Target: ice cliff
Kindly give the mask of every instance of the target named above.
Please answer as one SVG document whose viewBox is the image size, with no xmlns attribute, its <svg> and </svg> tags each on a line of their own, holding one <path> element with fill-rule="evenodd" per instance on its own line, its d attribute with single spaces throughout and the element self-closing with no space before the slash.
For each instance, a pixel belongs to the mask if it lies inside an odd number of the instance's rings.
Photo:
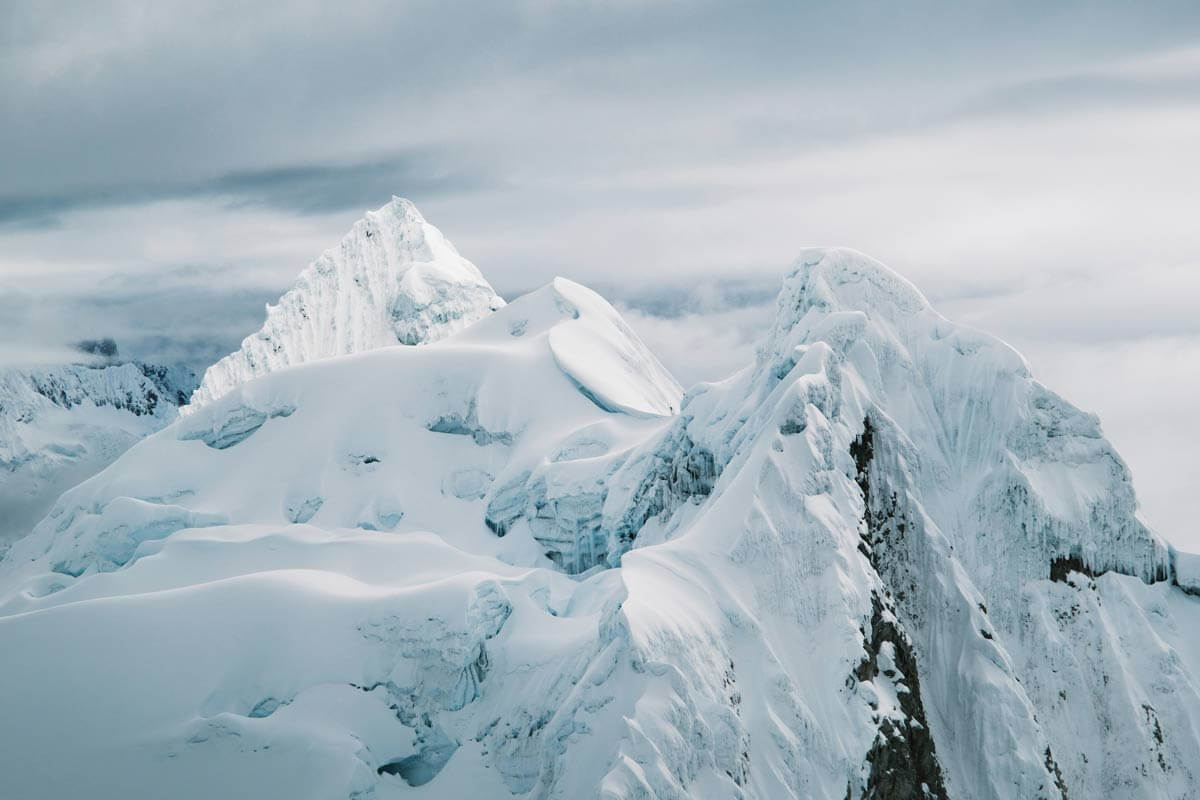
<svg viewBox="0 0 1200 800">
<path fill-rule="evenodd" d="M 232 383 L 185 418 L 141 441 L 104 472 L 70 490 L 0 564 L 0 706 L 6 710 L 0 770 L 19 797 L 150 797 L 170 785 L 174 797 L 787 798 L 1192 798 L 1200 792 L 1200 558 L 1173 551 L 1139 520 L 1128 471 L 1095 420 L 1036 382 L 1023 359 L 1003 342 L 943 319 L 914 287 L 881 264 L 848 249 L 805 250 L 783 281 L 773 323 L 752 364 L 726 380 L 683 391 L 603 298 L 563 278 L 527 295 L 421 347 L 373 347 Z"/>
</svg>

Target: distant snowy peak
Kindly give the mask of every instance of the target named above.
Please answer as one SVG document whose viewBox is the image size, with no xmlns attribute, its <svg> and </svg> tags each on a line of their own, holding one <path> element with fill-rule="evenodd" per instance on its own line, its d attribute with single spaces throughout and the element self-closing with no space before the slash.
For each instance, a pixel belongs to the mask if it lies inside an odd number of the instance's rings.
<svg viewBox="0 0 1200 800">
<path fill-rule="evenodd" d="M 127 362 L 100 366 L 74 364 L 27 368 L 0 368 L 0 466 L 12 472 L 19 463 L 36 456 L 27 446 L 30 436 L 24 431 L 36 431 L 40 437 L 45 432 L 38 430 L 38 420 L 51 409 L 63 412 L 83 407 L 111 409 L 126 412 L 135 417 L 156 418 L 162 425 L 174 417 L 175 410 L 195 387 L 195 375 L 183 367 Z"/>
<path fill-rule="evenodd" d="M 338 246 L 327 251 L 301 273 L 293 287 L 273 306 L 267 306 L 267 320 L 260 330 L 243 341 L 241 348 L 208 369 L 190 404 L 195 408 L 217 399 L 241 383 L 280 368 L 322 358 L 353 353 L 396 344 L 417 345 L 438 340 L 464 328 L 505 304 L 473 264 L 461 256 L 437 228 L 427 222 L 410 201 L 395 196 L 390 203 L 360 219 Z"/>
</svg>

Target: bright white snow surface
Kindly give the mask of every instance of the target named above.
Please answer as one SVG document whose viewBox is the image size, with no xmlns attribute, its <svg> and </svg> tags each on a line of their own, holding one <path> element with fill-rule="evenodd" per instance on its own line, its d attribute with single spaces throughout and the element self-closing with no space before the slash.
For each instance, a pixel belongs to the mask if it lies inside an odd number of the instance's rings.
<svg viewBox="0 0 1200 800">
<path fill-rule="evenodd" d="M 774 325 L 753 364 L 724 382 L 699 386 L 686 396 L 602 298 L 561 278 L 432 345 L 387 347 L 284 369 L 245 383 L 135 446 L 105 471 L 65 494 L 46 518 L 0 562 L 0 774 L 12 797 L 337 798 L 399 797 L 816 798 L 923 796 L 1008 798 L 1190 798 L 1200 793 L 1200 608 L 1192 556 L 1171 553 L 1138 521 L 1128 472 L 1090 418 L 1033 381 L 1022 358 L 997 340 L 946 322 L 906 281 L 852 250 L 806 250 L 783 284 Z M 907 747 L 931 732 L 938 767 L 905 772 Z"/>
</svg>

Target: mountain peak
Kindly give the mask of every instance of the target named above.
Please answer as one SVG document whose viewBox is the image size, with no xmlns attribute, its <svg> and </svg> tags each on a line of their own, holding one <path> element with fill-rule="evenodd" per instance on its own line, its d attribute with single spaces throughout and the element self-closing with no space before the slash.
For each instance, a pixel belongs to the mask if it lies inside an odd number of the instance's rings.
<svg viewBox="0 0 1200 800">
<path fill-rule="evenodd" d="M 858 304 L 877 309 L 895 308 L 911 313 L 930 307 L 929 303 L 919 289 L 908 280 L 881 262 L 859 251 L 845 247 L 813 247 L 802 249 L 785 281 L 785 288 L 799 284 L 807 287 L 811 298 L 810 302 L 839 300 L 841 304 Z"/>
<path fill-rule="evenodd" d="M 396 344 L 415 345 L 436 341 L 473 323 L 504 304 L 476 267 L 461 255 L 437 228 L 427 222 L 411 201 L 395 196 L 390 202 L 360 219 L 337 246 L 326 251 L 300 274 L 292 288 L 274 305 L 267 307 L 264 327 L 244 340 L 240 349 L 210 367 L 190 402 L 195 408 L 215 400 L 240 383 L 277 369 L 316 359 L 347 354 Z"/>
</svg>

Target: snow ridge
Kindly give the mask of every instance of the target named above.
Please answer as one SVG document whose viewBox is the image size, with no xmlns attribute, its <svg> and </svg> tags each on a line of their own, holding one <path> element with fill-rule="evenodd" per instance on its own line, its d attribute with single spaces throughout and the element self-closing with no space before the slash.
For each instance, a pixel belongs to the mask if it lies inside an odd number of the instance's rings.
<svg viewBox="0 0 1200 800">
<path fill-rule="evenodd" d="M 415 345 L 435 341 L 463 328 L 505 304 L 473 264 L 463 258 L 439 230 L 427 222 L 411 202 L 394 196 L 390 203 L 360 219 L 338 246 L 327 251 L 301 273 L 293 287 L 273 306 L 268 306 L 264 327 L 244 340 L 240 349 L 208 368 L 185 413 L 219 398 L 240 383 L 286 366 L 398 344 Z"/>
</svg>

